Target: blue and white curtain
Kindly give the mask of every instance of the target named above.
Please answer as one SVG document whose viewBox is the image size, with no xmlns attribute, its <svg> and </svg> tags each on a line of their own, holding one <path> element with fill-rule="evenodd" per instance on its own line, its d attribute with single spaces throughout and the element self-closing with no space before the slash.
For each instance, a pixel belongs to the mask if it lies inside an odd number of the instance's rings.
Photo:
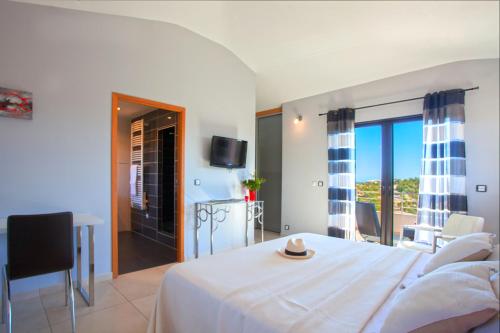
<svg viewBox="0 0 500 333">
<path fill-rule="evenodd" d="M 443 227 L 451 213 L 467 214 L 466 182 L 465 184 L 466 168 L 464 130 L 465 117 L 464 110 L 464 101 L 465 91 L 457 89 L 429 94 L 425 95 L 423 117 L 423 138 L 424 144 L 419 189 L 418 211 L 417 215 L 418 224 L 427 224 L 433 226 Z"/>
<path fill-rule="evenodd" d="M 355 240 L 355 134 L 354 129 L 355 113 L 354 109 L 346 108 L 328 112 L 327 117 L 328 139 L 328 161 L 329 183 L 328 193 L 329 199 L 329 206 L 328 235 L 339 237 Z"/>
</svg>

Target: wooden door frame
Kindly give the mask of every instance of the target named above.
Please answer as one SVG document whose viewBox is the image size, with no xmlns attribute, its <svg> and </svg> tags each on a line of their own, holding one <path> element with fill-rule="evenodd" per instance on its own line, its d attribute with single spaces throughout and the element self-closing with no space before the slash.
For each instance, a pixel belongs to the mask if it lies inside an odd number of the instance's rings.
<svg viewBox="0 0 500 333">
<path fill-rule="evenodd" d="M 177 228 L 176 234 L 177 262 L 184 262 L 184 181 L 185 165 L 184 161 L 185 157 L 185 108 L 183 107 L 118 93 L 112 92 L 111 146 L 111 217 L 112 251 L 112 267 L 113 279 L 119 275 L 118 268 L 118 140 L 117 136 L 118 132 L 118 112 L 119 102 L 128 102 L 138 104 L 168 111 L 178 112 L 177 126 L 178 132 L 177 148 L 178 154 L 178 171 L 177 176 L 178 180 L 177 203 Z"/>
<path fill-rule="evenodd" d="M 282 114 L 282 108 L 281 106 L 273 109 L 272 109 L 261 111 L 256 112 L 256 116 L 257 118 L 271 116 L 279 114 Z"/>
</svg>

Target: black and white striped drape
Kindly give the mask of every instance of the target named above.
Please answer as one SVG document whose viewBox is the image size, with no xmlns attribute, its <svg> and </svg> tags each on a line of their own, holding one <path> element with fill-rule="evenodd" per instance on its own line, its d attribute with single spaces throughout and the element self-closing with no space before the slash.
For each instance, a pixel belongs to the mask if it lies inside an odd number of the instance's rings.
<svg viewBox="0 0 500 333">
<path fill-rule="evenodd" d="M 328 193 L 329 199 L 329 218 L 328 222 L 329 230 L 329 235 L 351 239 L 355 239 L 355 140 L 354 123 L 355 113 L 354 109 L 346 108 L 328 112 L 327 117 L 328 139 L 328 161 L 329 183 Z"/>
<path fill-rule="evenodd" d="M 418 223 L 443 227 L 450 214 L 454 213 L 467 214 L 466 184 L 465 182 L 466 168 L 464 132 L 465 115 L 464 110 L 464 101 L 465 91 L 457 89 L 429 94 L 425 95 L 423 117 L 423 138 L 424 144 L 420 178 L 418 208 Z"/>
</svg>

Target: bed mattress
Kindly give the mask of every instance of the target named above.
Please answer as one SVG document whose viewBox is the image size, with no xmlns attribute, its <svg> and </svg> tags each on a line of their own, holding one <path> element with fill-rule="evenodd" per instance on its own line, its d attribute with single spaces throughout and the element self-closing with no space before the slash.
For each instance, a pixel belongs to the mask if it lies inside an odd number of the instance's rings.
<svg viewBox="0 0 500 333">
<path fill-rule="evenodd" d="M 417 277 L 420 267 L 425 260 L 419 252 L 368 243 L 357 243 L 341 239 L 306 233 L 302 233 L 202 258 L 174 266 L 166 273 L 159 290 L 147 332 L 184 333 L 229 333 L 244 332 L 248 333 L 319 332 L 378 332 L 387 313 L 388 304 L 398 291 L 401 284 Z M 316 251 L 315 257 L 307 260 L 297 260 L 284 258 L 277 253 L 277 249 L 285 245 L 289 237 L 303 238 L 308 246 Z"/>
</svg>

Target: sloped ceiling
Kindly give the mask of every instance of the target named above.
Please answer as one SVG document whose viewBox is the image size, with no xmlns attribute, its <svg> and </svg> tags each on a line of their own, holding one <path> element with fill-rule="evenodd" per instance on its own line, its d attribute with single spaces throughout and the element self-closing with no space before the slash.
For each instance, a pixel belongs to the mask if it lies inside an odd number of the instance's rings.
<svg viewBox="0 0 500 333">
<path fill-rule="evenodd" d="M 261 110 L 278 106 L 284 102 L 382 78 L 454 61 L 474 59 L 499 57 L 499 1 L 439 1 L 405 2 L 350 1 L 343 2 L 233 1 L 78 1 L 22 0 L 27 2 L 87 11 L 169 22 L 185 27 L 224 46 L 235 54 L 257 74 L 257 109 Z"/>
</svg>

